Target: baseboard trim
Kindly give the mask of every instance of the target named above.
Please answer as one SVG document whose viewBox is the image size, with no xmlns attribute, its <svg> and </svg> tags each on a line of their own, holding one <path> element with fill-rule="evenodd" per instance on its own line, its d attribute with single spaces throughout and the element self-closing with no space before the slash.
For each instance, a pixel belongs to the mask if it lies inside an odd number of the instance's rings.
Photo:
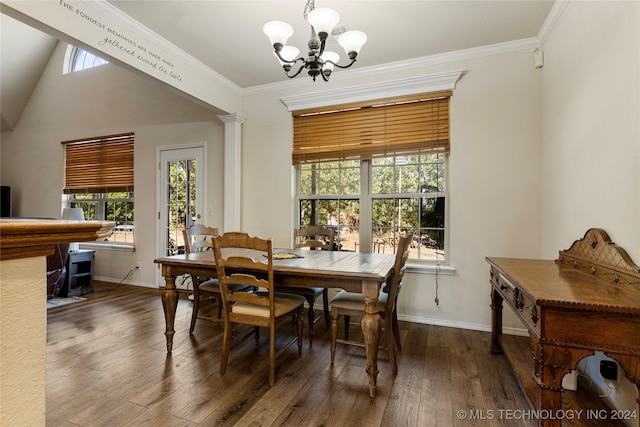
<svg viewBox="0 0 640 427">
<path fill-rule="evenodd" d="M 432 325 L 486 332 L 491 332 L 491 328 L 490 324 L 478 324 L 465 322 L 461 322 L 449 320 L 437 319 L 414 316 L 409 316 L 399 315 L 398 320 L 415 323 Z M 528 331 L 523 328 L 519 328 L 503 327 L 503 333 L 509 335 L 524 336 L 528 336 Z M 160 289 L 157 285 L 148 283 L 128 280 L 123 280 L 122 284 Z M 98 276 L 94 276 L 93 280 L 112 283 L 120 283 L 121 280 L 108 277 Z M 314 310 L 323 310 L 322 305 L 314 304 Z"/>
<path fill-rule="evenodd" d="M 122 281 L 122 279 L 118 279 L 109 277 L 97 276 L 94 275 L 93 278 L 94 281 L 98 281 L 111 283 L 122 284 L 137 286 L 149 288 L 159 288 L 155 283 L 149 283 L 131 280 L 126 280 Z"/>
</svg>

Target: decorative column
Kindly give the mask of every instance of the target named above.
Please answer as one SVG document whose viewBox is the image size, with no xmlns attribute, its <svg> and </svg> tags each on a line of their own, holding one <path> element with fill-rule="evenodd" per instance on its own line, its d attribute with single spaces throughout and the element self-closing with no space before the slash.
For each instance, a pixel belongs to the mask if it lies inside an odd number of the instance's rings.
<svg viewBox="0 0 640 427">
<path fill-rule="evenodd" d="M 224 169 L 224 203 L 223 232 L 232 231 L 241 231 L 241 147 L 242 125 L 248 117 L 240 113 L 233 113 L 231 114 L 218 116 L 225 125 Z"/>
</svg>

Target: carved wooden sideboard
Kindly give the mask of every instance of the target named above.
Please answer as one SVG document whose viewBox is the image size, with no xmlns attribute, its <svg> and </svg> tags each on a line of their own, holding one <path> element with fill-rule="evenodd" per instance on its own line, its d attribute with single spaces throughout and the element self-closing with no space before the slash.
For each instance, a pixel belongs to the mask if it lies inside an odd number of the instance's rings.
<svg viewBox="0 0 640 427">
<path fill-rule="evenodd" d="M 558 260 L 515 259 L 486 257 L 490 267 L 492 322 L 491 351 L 494 355 L 504 352 L 511 363 L 535 410 L 553 412 L 562 409 L 562 377 L 571 371 L 581 359 L 600 351 L 617 361 L 630 381 L 640 388 L 640 268 L 632 262 L 625 250 L 614 244 L 602 229 L 589 229 L 582 239 L 575 241 L 568 250 L 560 250 Z M 527 355 L 531 358 L 532 372 L 513 362 L 509 353 L 515 350 L 511 337 L 502 334 L 502 303 L 507 304 L 528 329 L 530 348 Z M 561 426 L 562 419 L 551 416 L 544 419 L 538 417 L 538 425 Z"/>
</svg>

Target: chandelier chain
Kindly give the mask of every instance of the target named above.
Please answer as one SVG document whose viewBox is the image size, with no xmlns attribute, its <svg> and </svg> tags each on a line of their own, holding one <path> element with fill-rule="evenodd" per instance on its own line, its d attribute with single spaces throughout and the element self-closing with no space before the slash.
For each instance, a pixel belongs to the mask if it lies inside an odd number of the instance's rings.
<svg viewBox="0 0 640 427">
<path fill-rule="evenodd" d="M 303 14 L 304 19 L 307 20 L 308 16 L 308 15 L 311 11 L 315 9 L 315 0 L 307 0 Z"/>
</svg>

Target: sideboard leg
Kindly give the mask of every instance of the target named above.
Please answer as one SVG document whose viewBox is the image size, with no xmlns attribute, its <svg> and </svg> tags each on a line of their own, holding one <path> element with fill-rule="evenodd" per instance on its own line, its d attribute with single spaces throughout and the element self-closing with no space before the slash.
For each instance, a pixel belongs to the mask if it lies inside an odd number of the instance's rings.
<svg viewBox="0 0 640 427">
<path fill-rule="evenodd" d="M 491 290 L 491 311 L 492 318 L 490 352 L 495 355 L 503 353 L 499 342 L 499 337 L 502 333 L 502 319 L 503 299 L 499 292 L 492 287 Z"/>
<path fill-rule="evenodd" d="M 556 414 L 557 409 L 553 408 L 562 408 L 562 388 L 548 387 L 543 384 L 538 384 L 537 391 L 537 407 L 538 413 L 543 415 L 538 417 L 538 426 L 543 427 L 562 427 L 562 417 Z"/>
</svg>

